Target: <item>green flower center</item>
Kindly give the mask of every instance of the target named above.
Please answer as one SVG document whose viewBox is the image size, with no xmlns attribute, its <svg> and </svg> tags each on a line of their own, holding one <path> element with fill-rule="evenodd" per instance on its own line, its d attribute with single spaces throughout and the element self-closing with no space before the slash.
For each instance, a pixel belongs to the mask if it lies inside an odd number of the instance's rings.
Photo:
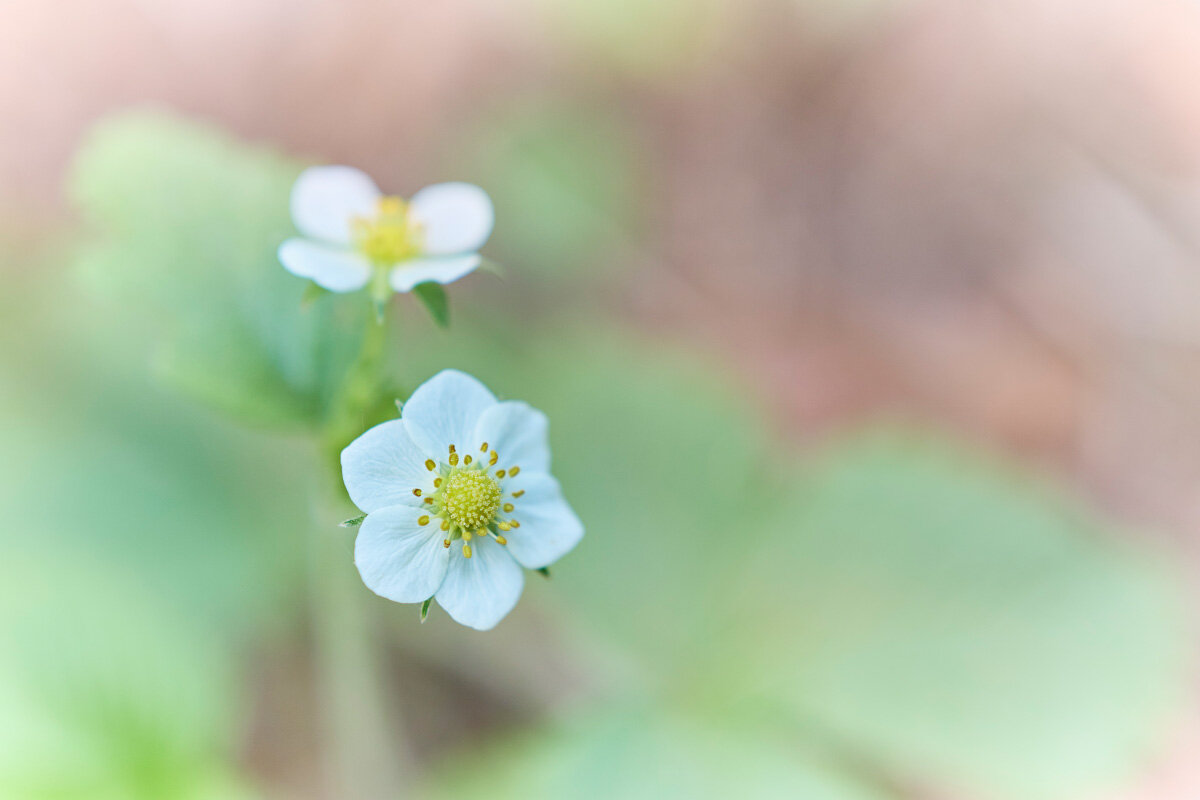
<svg viewBox="0 0 1200 800">
<path fill-rule="evenodd" d="M 467 467 L 453 470 L 445 482 L 441 498 L 443 516 L 462 529 L 470 531 L 478 530 L 491 524 L 499 507 L 502 493 L 499 483 L 490 475 L 479 469 Z"/>
<path fill-rule="evenodd" d="M 373 263 L 389 265 L 417 256 L 421 251 L 421 226 L 409 218 L 407 203 L 398 197 L 386 196 L 379 199 L 375 217 L 357 217 L 352 220 L 352 234 L 356 248 Z"/>
</svg>

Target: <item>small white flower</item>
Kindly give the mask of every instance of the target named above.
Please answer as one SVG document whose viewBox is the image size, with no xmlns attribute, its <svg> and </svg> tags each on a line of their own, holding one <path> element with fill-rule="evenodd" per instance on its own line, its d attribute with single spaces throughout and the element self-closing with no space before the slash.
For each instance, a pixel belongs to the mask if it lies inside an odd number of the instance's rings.
<svg viewBox="0 0 1200 800">
<path fill-rule="evenodd" d="M 279 247 L 278 258 L 289 272 L 308 279 L 333 292 L 352 292 L 370 284 L 377 299 L 384 299 L 389 289 L 406 293 L 422 282 L 449 283 L 475 270 L 483 260 L 477 252 L 490 235 L 495 216 L 489 196 L 475 185 L 457 182 L 435 184 L 420 190 L 407 202 L 398 197 L 384 196 L 367 174 L 348 166 L 319 166 L 304 170 L 292 189 L 290 207 L 295 227 L 308 238 L 290 238 Z"/>
<path fill-rule="evenodd" d="M 365 584 L 375 593 L 397 602 L 414 603 L 433 597 L 459 623 L 482 631 L 492 628 L 515 606 L 525 583 L 522 568 L 544 568 L 572 549 L 583 538 L 583 525 L 562 496 L 559 485 L 549 472 L 548 421 L 544 414 L 519 401 L 499 401 L 477 379 L 456 370 L 444 370 L 419 387 L 403 407 L 402 417 L 373 427 L 345 448 L 341 457 L 344 481 L 352 501 L 366 514 L 356 540 L 355 561 Z"/>
</svg>

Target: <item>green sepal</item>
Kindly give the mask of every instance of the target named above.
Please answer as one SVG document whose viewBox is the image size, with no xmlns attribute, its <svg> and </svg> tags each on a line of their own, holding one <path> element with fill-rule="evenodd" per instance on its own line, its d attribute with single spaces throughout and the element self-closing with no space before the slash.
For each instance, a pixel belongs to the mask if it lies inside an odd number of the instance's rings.
<svg viewBox="0 0 1200 800">
<path fill-rule="evenodd" d="M 429 312 L 435 323 L 444 328 L 449 326 L 449 314 L 448 299 L 443 286 L 435 282 L 424 282 L 415 286 L 412 292 L 423 304 Z"/>
<path fill-rule="evenodd" d="M 426 620 L 431 603 L 434 598 L 430 597 L 423 601 L 420 611 L 420 622 L 423 624 Z"/>
<path fill-rule="evenodd" d="M 480 263 L 479 270 L 489 273 L 497 277 L 502 278 L 506 277 L 506 273 L 504 267 L 500 263 L 488 258 L 483 258 Z"/>
<path fill-rule="evenodd" d="M 316 300 L 330 293 L 328 290 L 315 283 L 310 281 L 305 288 L 301 298 L 301 308 L 310 308 Z"/>
<path fill-rule="evenodd" d="M 535 571 L 543 575 L 548 580 L 551 576 L 548 567 L 543 567 L 535 569 Z"/>
<path fill-rule="evenodd" d="M 367 515 L 365 514 L 349 519 L 339 523 L 339 526 L 348 528 L 360 526 L 365 520 Z"/>
</svg>

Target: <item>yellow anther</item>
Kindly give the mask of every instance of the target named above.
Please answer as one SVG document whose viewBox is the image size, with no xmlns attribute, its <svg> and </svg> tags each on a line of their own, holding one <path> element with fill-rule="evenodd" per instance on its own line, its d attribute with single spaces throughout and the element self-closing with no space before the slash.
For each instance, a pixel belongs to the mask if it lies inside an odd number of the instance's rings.
<svg viewBox="0 0 1200 800">
<path fill-rule="evenodd" d="M 426 459 L 425 464 L 427 470 L 432 471 L 436 468 L 436 463 L 431 459 Z"/>
<path fill-rule="evenodd" d="M 443 547 L 445 548 L 449 548 L 451 543 L 452 542 L 448 539 L 444 539 L 446 540 L 443 540 Z"/>
<path fill-rule="evenodd" d="M 439 477 L 434 480 L 433 484 L 435 488 L 440 487 L 440 486 L 442 482 L 442 478 Z"/>
<path fill-rule="evenodd" d="M 464 530 L 462 536 L 465 542 L 470 542 L 473 536 L 472 532 Z"/>
<path fill-rule="evenodd" d="M 480 448 L 481 452 L 487 452 L 489 447 L 489 445 L 487 442 L 483 442 Z"/>
<path fill-rule="evenodd" d="M 520 522 L 515 519 L 511 519 L 513 520 L 509 520 L 509 525 L 510 523 L 511 527 L 515 529 L 520 527 Z"/>
<path fill-rule="evenodd" d="M 520 470 L 520 466 L 512 466 L 508 471 L 509 477 L 516 477 Z"/>
<path fill-rule="evenodd" d="M 405 203 L 398 197 L 383 197 L 378 200 L 375 216 L 361 216 L 353 219 L 352 232 L 357 249 L 372 262 L 378 264 L 393 264 L 419 254 L 421 247 L 421 228 L 408 218 Z"/>
<path fill-rule="evenodd" d="M 493 451 L 490 457 L 488 462 L 490 466 L 494 466 L 497 463 L 499 456 L 497 452 Z"/>
<path fill-rule="evenodd" d="M 449 455 L 449 458 L 448 458 L 450 465 L 454 466 L 458 464 L 459 460 L 459 457 L 457 453 L 452 451 Z"/>
<path fill-rule="evenodd" d="M 501 530 L 506 532 L 512 529 L 508 522 L 502 522 L 504 521 L 497 523 L 497 527 Z"/>
<path fill-rule="evenodd" d="M 440 528 L 443 532 L 448 531 L 450 527 L 450 524 L 448 520 L 443 519 L 441 523 Z"/>
<path fill-rule="evenodd" d="M 505 503 L 503 506 L 503 510 L 506 512 L 512 512 L 515 508 L 512 503 Z"/>
<path fill-rule="evenodd" d="M 432 504 L 434 501 L 433 497 L 425 497 L 423 502 L 427 503 Z"/>
<path fill-rule="evenodd" d="M 430 521 L 430 517 L 427 515 L 423 515 L 417 519 L 420 526 L 426 526 Z"/>
<path fill-rule="evenodd" d="M 450 453 L 452 453 L 456 452 L 456 447 L 454 444 L 450 444 L 448 449 Z"/>
<path fill-rule="evenodd" d="M 507 539 L 503 536 L 498 535 L 494 538 L 496 542 L 502 545 L 507 545 Z"/>
<path fill-rule="evenodd" d="M 418 488 L 414 488 L 412 491 L 413 495 L 418 497 L 422 496 L 422 490 Z"/>
<path fill-rule="evenodd" d="M 464 544 L 463 547 L 463 556 L 466 558 L 472 558 L 472 550 L 470 545 Z"/>
<path fill-rule="evenodd" d="M 504 469 L 502 469 L 497 471 L 496 476 L 498 478 L 504 478 L 506 473 Z"/>
<path fill-rule="evenodd" d="M 394 216 L 402 212 L 404 208 L 404 202 L 399 197 L 391 196 L 385 196 L 378 199 L 378 211 L 381 216 Z"/>
<path fill-rule="evenodd" d="M 473 458 L 470 454 L 466 454 L 463 459 L 463 465 L 471 465 Z"/>
<path fill-rule="evenodd" d="M 515 498 L 519 498 L 525 494 L 525 490 L 524 489 L 513 492 L 512 495 Z M 435 483 L 436 486 L 436 480 Z"/>
</svg>

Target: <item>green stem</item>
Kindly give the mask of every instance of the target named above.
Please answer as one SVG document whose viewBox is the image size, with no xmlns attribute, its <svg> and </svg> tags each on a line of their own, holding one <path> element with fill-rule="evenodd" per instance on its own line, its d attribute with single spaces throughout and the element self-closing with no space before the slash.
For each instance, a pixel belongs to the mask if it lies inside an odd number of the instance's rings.
<svg viewBox="0 0 1200 800">
<path fill-rule="evenodd" d="M 370 620 L 370 596 L 361 583 L 351 559 L 352 547 L 345 531 L 334 524 L 347 515 L 345 496 L 339 488 L 336 496 L 320 506 L 310 543 L 310 593 L 319 702 L 323 723 L 326 793 L 329 798 L 403 797 L 403 776 L 411 762 L 394 710 L 389 702 L 381 670 L 382 659 Z M 321 456 L 332 469 L 332 486 L 341 487 L 340 450 L 364 430 L 382 389 L 387 335 L 385 324 L 368 321 L 358 358 L 347 373 L 320 434 Z"/>
</svg>

